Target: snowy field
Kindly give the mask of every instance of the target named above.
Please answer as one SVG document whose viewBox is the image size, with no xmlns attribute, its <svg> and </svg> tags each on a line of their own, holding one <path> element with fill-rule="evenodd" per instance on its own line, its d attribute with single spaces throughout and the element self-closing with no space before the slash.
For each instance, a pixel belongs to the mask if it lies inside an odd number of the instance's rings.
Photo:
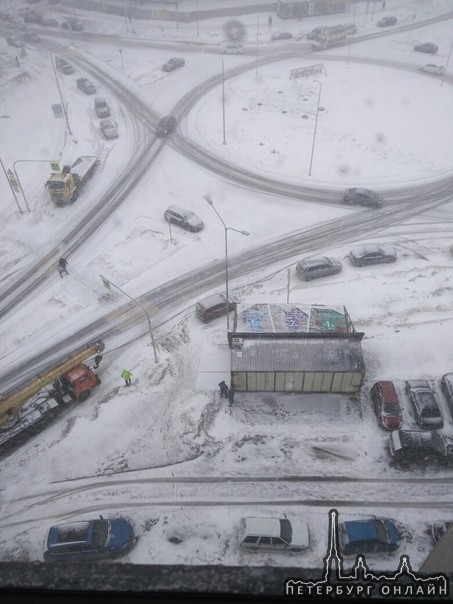
<svg viewBox="0 0 453 604">
<path fill-rule="evenodd" d="M 452 274 L 453 202 L 389 228 L 339 245 L 326 240 L 318 251 L 342 259 L 345 268 L 339 275 L 308 283 L 299 281 L 293 270 L 299 255 L 230 282 L 230 292 L 238 302 L 287 302 L 345 305 L 357 331 L 366 332 L 362 343 L 367 373 L 361 397 L 280 395 L 272 393 L 238 394 L 231 409 L 217 394 L 218 375 L 228 375 L 225 318 L 204 326 L 193 315 L 194 300 L 182 300 L 178 313 L 156 330 L 160 361 L 155 364 L 145 321 L 138 331 L 142 337 L 126 346 L 124 333 L 107 341 L 98 390 L 88 402 L 76 407 L 0 463 L 0 560 L 41 560 L 48 526 L 73 519 L 112 515 L 130 518 L 139 539 L 125 561 L 144 564 L 298 565 L 319 568 L 326 550 L 328 515 L 332 500 L 342 501 L 340 520 L 379 514 L 397 520 L 404 536 L 398 555 L 366 556 L 370 566 L 394 570 L 400 554 L 409 554 L 413 568 L 419 568 L 433 546 L 425 532 L 430 522 L 451 517 L 451 470 L 402 472 L 389 466 L 385 434 L 377 426 L 367 393 L 375 379 L 393 379 L 401 398 L 405 427 L 416 427 L 412 409 L 403 391 L 405 379 L 426 378 L 435 386 L 448 434 L 453 434 L 453 420 L 439 386 L 440 376 L 453 370 L 450 348 Z M 300 55 L 255 68 L 256 15 L 241 18 L 249 29 L 244 56 L 225 56 L 225 70 L 248 62 L 249 73 L 225 81 L 226 145 L 223 141 L 221 85 L 206 94 L 177 129 L 212 152 L 259 174 L 336 191 L 339 201 L 346 186 L 369 186 L 383 193 L 437 181 L 451 174 L 453 122 L 450 118 L 453 95 L 450 65 L 445 79 L 421 73 L 418 67 L 430 61 L 446 66 L 451 42 L 451 20 L 326 52 L 319 58 L 304 41 L 269 42 L 271 31 L 262 15 L 259 55 L 300 47 Z M 99 274 L 105 275 L 135 298 L 204 264 L 223 259 L 223 227 L 203 197 L 209 193 L 227 225 L 250 232 L 249 237 L 229 233 L 230 258 L 288 235 L 351 213 L 373 211 L 276 197 L 237 186 L 200 167 L 166 146 L 129 196 L 84 246 L 68 256 L 70 276 L 60 279 L 53 262 L 45 265 L 46 279 L 34 295 L 0 322 L 2 376 L 18 362 L 101 317 L 115 324 L 114 309 L 128 301 L 119 294 L 107 298 Z M 19 212 L 4 177 L 0 183 L 2 287 L 48 255 L 66 255 L 65 236 L 122 172 L 133 164 L 133 151 L 152 136 L 102 85 L 96 94 L 107 98 L 121 135 L 111 142 L 101 138 L 93 100 L 75 87 L 82 70 L 58 78 L 67 106 L 72 135 L 53 114 L 50 106 L 59 100 L 48 52 L 64 54 L 59 39 L 29 49 L 19 68 L 14 63 L 15 49 L 1 43 L 0 54 L 6 66 L 1 75 L 1 158 L 7 169 L 18 160 L 42 160 L 16 166 L 31 211 Z M 221 71 L 221 55 L 206 51 L 221 43 L 223 20 L 213 19 L 179 27 L 141 22 L 125 28 L 125 20 L 82 15 L 90 31 L 122 35 L 126 38 L 198 43 L 190 47 L 141 49 L 125 43 L 120 61 L 119 44 L 75 43 L 66 56 L 87 58 L 140 97 L 153 111 L 165 116 L 192 87 Z M 240 519 L 245 516 L 283 516 L 308 519 L 312 536 L 311 549 L 301 554 L 243 552 L 237 545 Z M 102 159 L 96 174 L 75 204 L 56 209 L 44 187 L 52 158 L 68 164 L 77 156 L 94 154 Z M 365 242 L 390 243 L 399 251 L 397 264 L 356 268 L 346 259 L 351 247 Z M 386 12 L 376 9 L 376 18 L 393 13 L 404 24 L 448 11 L 450 3 L 388 0 Z M 173 228 L 171 237 L 162 213 L 171 204 L 187 206 L 205 221 L 205 229 L 195 235 Z M 403 485 L 410 476 L 448 478 L 436 491 L 438 504 L 430 517 L 416 504 L 426 500 L 428 487 Z M 335 483 L 334 493 L 323 482 L 272 482 L 278 476 L 354 477 L 371 483 Z M 275 16 L 272 30 L 308 31 L 326 20 L 280 22 Z M 289 80 L 289 70 L 321 62 L 325 69 L 315 77 Z M 185 56 L 185 68 L 164 75 L 160 66 L 171 56 Z M 413 44 L 430 40 L 441 47 L 436 57 L 412 52 Z M 377 29 L 360 5 L 356 17 L 360 35 Z M 371 479 L 401 479 L 401 497 L 414 502 L 403 507 L 393 504 L 398 483 L 373 483 Z M 133 373 L 132 388 L 125 388 L 119 375 L 125 366 Z M 311 177 L 309 168 L 318 100 L 320 105 Z M 329 23 L 351 21 L 351 16 L 336 16 Z M 325 499 L 325 507 L 309 503 Z"/>
</svg>

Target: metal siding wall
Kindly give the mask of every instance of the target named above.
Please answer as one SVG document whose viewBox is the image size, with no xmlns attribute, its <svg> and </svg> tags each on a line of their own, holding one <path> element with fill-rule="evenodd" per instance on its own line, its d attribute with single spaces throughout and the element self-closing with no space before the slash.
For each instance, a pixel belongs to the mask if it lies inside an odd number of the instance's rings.
<svg viewBox="0 0 453 604">
<path fill-rule="evenodd" d="M 256 375 L 256 387 L 257 391 L 265 391 L 266 389 L 265 385 L 266 386 L 265 382 L 266 380 L 266 376 L 264 372 L 258 372 Z"/>
<path fill-rule="evenodd" d="M 254 372 L 247 372 L 247 391 L 256 391 L 256 381 L 257 383 L 256 377 L 256 373 Z"/>
<path fill-rule="evenodd" d="M 244 372 L 234 372 L 232 375 L 233 386 L 234 390 L 239 391 L 246 391 L 247 389 L 246 373 Z"/>
<path fill-rule="evenodd" d="M 351 373 L 346 372 L 344 373 L 343 374 L 343 378 L 341 386 L 341 392 L 353 392 L 354 388 L 352 384 L 352 380 L 353 374 Z"/>
<path fill-rule="evenodd" d="M 316 392 L 321 392 L 322 383 L 323 377 L 323 373 L 321 372 L 317 372 L 314 374 L 313 387 L 313 391 Z"/>
<path fill-rule="evenodd" d="M 296 372 L 295 375 L 294 391 L 297 392 L 302 392 L 303 390 L 304 373 L 302 372 Z"/>
<path fill-rule="evenodd" d="M 265 390 L 268 391 L 275 391 L 275 373 L 273 372 L 266 372 L 265 377 Z"/>
<path fill-rule="evenodd" d="M 294 390 L 294 384 L 295 376 L 294 372 L 285 372 L 285 392 L 293 392 Z"/>
<path fill-rule="evenodd" d="M 341 372 L 335 372 L 333 375 L 333 379 L 331 387 L 331 392 L 341 392 L 341 386 L 343 378 L 343 373 Z"/>
<path fill-rule="evenodd" d="M 312 392 L 313 390 L 313 383 L 315 374 L 312 372 L 306 372 L 304 375 L 304 379 L 303 392 Z"/>
<path fill-rule="evenodd" d="M 275 375 L 275 391 L 284 391 L 285 375 L 283 372 L 276 372 Z"/>
<path fill-rule="evenodd" d="M 321 388 L 322 392 L 330 392 L 331 390 L 332 383 L 334 374 L 330 372 L 324 372 L 323 375 Z"/>
</svg>

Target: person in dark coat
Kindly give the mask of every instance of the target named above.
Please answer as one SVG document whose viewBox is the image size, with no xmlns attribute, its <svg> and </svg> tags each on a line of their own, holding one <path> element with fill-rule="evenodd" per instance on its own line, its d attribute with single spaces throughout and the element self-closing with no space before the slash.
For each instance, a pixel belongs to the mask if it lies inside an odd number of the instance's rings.
<svg viewBox="0 0 453 604">
<path fill-rule="evenodd" d="M 225 382 L 226 381 L 222 381 L 217 385 L 219 385 L 220 393 L 221 398 L 227 398 L 228 396 L 228 387 Z"/>
<path fill-rule="evenodd" d="M 231 407 L 234 401 L 234 392 L 233 388 L 230 388 L 228 391 L 228 396 L 229 404 Z"/>
<path fill-rule="evenodd" d="M 94 359 L 94 369 L 97 369 L 99 366 L 102 360 L 102 355 L 96 355 Z"/>
<path fill-rule="evenodd" d="M 66 259 L 63 257 L 62 256 L 59 260 L 58 265 L 58 271 L 61 277 L 63 278 L 63 273 L 69 274 L 67 270 L 68 263 Z"/>
</svg>

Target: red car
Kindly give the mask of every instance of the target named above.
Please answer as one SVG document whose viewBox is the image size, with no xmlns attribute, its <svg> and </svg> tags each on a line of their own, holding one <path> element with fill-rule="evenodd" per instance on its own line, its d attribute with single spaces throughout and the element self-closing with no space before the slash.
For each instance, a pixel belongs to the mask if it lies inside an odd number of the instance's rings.
<svg viewBox="0 0 453 604">
<path fill-rule="evenodd" d="M 399 404 L 399 400 L 393 382 L 389 381 L 380 381 L 375 383 L 371 389 L 370 394 L 373 401 L 376 415 L 380 426 L 385 429 L 394 430 L 401 428 L 402 422 L 402 411 Z"/>
</svg>

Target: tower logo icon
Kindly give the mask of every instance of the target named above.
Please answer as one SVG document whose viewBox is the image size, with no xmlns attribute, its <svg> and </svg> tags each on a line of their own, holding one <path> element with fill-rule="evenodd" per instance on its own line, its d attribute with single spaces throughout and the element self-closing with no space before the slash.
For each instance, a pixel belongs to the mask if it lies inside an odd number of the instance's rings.
<svg viewBox="0 0 453 604">
<path fill-rule="evenodd" d="M 354 564 L 349 574 L 344 571 L 343 559 L 340 553 L 338 542 L 338 513 L 337 509 L 330 509 L 329 514 L 329 528 L 327 554 L 324 558 L 324 570 L 321 578 L 317 581 L 305 581 L 300 578 L 290 578 L 285 581 L 284 588 L 284 595 L 290 597 L 335 598 L 364 598 L 379 597 L 392 599 L 399 598 L 448 598 L 449 584 L 447 577 L 443 574 L 428 576 L 420 576 L 412 570 L 408 555 L 401 555 L 398 567 L 394 573 L 376 575 L 370 571 L 364 555 L 360 554 L 356 556 Z"/>
</svg>

